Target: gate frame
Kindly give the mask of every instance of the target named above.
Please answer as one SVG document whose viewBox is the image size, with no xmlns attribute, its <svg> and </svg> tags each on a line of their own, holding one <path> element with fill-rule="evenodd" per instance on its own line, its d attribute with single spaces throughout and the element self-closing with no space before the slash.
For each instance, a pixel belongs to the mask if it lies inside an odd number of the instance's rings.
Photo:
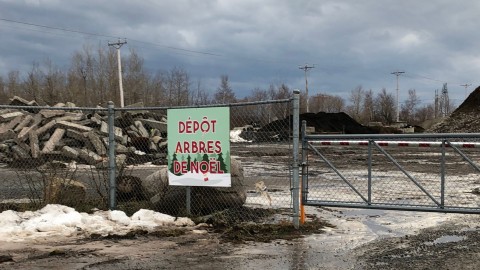
<svg viewBox="0 0 480 270">
<path fill-rule="evenodd" d="M 446 147 L 450 147 L 456 152 L 476 170 L 480 173 L 480 167 L 467 156 L 453 143 L 448 140 L 452 138 L 480 138 L 480 133 L 460 133 L 450 134 L 446 133 L 432 134 L 350 134 L 328 135 L 310 135 L 306 134 L 306 121 L 303 119 L 301 131 L 302 151 L 301 159 L 302 175 L 301 184 L 301 200 L 303 205 L 353 208 L 376 209 L 427 212 L 455 213 L 472 214 L 480 214 L 480 206 L 476 208 L 466 207 L 459 207 L 445 206 L 445 151 Z M 440 139 L 441 155 L 440 203 L 426 190 L 389 154 L 376 142 L 380 139 L 388 140 L 399 139 Z M 436 207 L 416 206 L 398 206 L 372 202 L 372 173 L 371 169 L 372 165 L 372 147 L 376 147 L 383 154 L 400 170 L 426 195 L 436 204 Z M 368 147 L 368 193 L 366 198 L 351 184 L 341 174 L 310 142 L 328 141 L 329 140 L 363 140 L 368 142 L 360 144 Z M 309 148 L 313 150 L 354 192 L 362 198 L 363 203 L 347 202 L 336 202 L 308 199 L 308 170 L 307 151 Z"/>
</svg>

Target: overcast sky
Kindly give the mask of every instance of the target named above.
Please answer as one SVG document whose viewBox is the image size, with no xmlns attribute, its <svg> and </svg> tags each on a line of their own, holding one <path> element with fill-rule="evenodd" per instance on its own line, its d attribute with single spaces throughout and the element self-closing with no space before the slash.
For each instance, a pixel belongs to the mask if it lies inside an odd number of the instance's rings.
<svg viewBox="0 0 480 270">
<path fill-rule="evenodd" d="M 115 1 L 91 0 L 71 1 L 49 0 L 0 0 L 0 75 L 4 76 L 11 70 L 19 70 L 24 73 L 30 69 L 33 61 L 40 62 L 50 58 L 59 67 L 67 67 L 74 52 L 80 51 L 85 44 L 97 45 L 127 37 L 127 44 L 122 49 L 122 55 L 128 54 L 128 48 L 134 48 L 145 60 L 145 66 L 152 72 L 179 67 L 187 71 L 195 83 L 199 79 L 213 94 L 220 81 L 220 75 L 227 74 L 238 97 L 243 97 L 256 87 L 267 89 L 269 85 L 285 83 L 292 88 L 305 89 L 304 72 L 297 67 L 307 64 L 316 66 L 308 72 L 310 95 L 324 93 L 341 96 L 347 99 L 350 91 L 360 85 L 377 93 L 383 88 L 395 95 L 396 79 L 392 72 L 405 71 L 404 75 L 399 77 L 401 102 L 406 98 L 408 89 L 416 89 L 421 100 L 426 103 L 433 102 L 435 90 L 441 90 L 443 82 L 447 82 L 450 98 L 458 106 L 465 97 L 465 88 L 461 84 L 470 84 L 469 93 L 480 84 L 477 77 L 480 72 L 479 28 L 480 0 L 433 0 L 429 1 L 407 0 L 398 1 L 382 0 L 320 0 L 316 1 L 264 0 L 183 0 Z M 74 30 L 82 33 L 57 30 L 33 25 Z"/>
</svg>

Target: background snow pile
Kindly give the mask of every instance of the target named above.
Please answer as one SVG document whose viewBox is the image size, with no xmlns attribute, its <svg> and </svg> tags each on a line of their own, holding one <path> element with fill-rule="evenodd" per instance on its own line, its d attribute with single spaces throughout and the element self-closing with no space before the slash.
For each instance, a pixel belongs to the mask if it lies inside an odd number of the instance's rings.
<svg viewBox="0 0 480 270">
<path fill-rule="evenodd" d="M 20 212 L 9 210 L 0 213 L 0 239 L 3 241 L 21 241 L 38 237 L 57 236 L 75 236 L 97 234 L 105 236 L 110 234 L 123 235 L 130 231 L 142 229 L 143 230 L 151 231 L 160 226 L 195 226 L 194 222 L 188 218 L 177 218 L 150 210 L 141 209 L 129 218 L 124 212 L 116 210 L 110 211 L 98 211 L 92 214 L 80 213 L 67 206 L 51 204 L 35 212 L 30 211 Z"/>
<path fill-rule="evenodd" d="M 247 140 L 246 140 L 241 137 L 240 136 L 241 132 L 242 134 L 242 130 L 240 129 L 235 129 L 230 131 L 230 142 L 252 142 Z"/>
</svg>

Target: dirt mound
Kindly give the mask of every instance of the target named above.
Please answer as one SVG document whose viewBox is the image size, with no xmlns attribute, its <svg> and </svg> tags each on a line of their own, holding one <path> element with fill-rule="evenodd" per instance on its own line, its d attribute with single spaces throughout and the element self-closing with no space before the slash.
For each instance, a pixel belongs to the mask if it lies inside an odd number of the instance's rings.
<svg viewBox="0 0 480 270">
<path fill-rule="evenodd" d="M 430 133 L 476 133 L 480 132 L 480 87 L 479 85 L 468 97 L 450 116 L 446 118 L 441 122 L 436 124 L 426 131 Z"/>
<path fill-rule="evenodd" d="M 378 133 L 373 130 L 360 124 L 353 119 L 344 112 L 334 113 L 319 112 L 317 113 L 305 113 L 300 115 L 300 124 L 303 120 L 307 120 L 307 126 L 315 128 L 315 133 L 333 133 L 356 134 L 363 134 Z M 260 132 L 267 132 L 278 131 L 278 127 L 292 126 L 293 120 L 291 116 L 290 117 L 282 120 L 273 121 L 267 125 L 260 129 Z M 290 121 L 290 124 L 287 124 L 287 121 Z"/>
<path fill-rule="evenodd" d="M 480 112 L 480 106 L 479 108 L 480 102 L 480 86 L 475 89 L 461 105 L 456 109 L 452 115 L 456 113 L 466 113 L 474 111 L 479 112 Z"/>
</svg>

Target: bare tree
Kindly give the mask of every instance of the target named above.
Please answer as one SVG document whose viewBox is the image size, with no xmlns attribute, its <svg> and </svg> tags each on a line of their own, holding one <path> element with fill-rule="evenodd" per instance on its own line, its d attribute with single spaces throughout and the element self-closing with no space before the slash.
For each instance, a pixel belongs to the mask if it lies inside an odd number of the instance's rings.
<svg viewBox="0 0 480 270">
<path fill-rule="evenodd" d="M 366 125 L 370 122 L 375 118 L 375 112 L 374 97 L 373 92 L 371 89 L 367 91 L 365 91 L 365 95 L 364 99 L 362 112 L 361 115 L 361 119 L 360 123 Z"/>
<path fill-rule="evenodd" d="M 14 96 L 19 95 L 20 90 L 20 74 L 18 70 L 16 71 L 10 71 L 7 76 L 7 90 L 9 94 L 9 95 Z"/>
<path fill-rule="evenodd" d="M 365 91 L 363 90 L 362 86 L 358 86 L 350 92 L 350 95 L 349 100 L 351 105 L 348 107 L 347 111 L 350 116 L 357 121 L 360 121 L 361 119 L 362 106 L 364 102 L 365 95 Z"/>
<path fill-rule="evenodd" d="M 395 113 L 395 100 L 394 96 L 390 93 L 387 93 L 386 89 L 384 87 L 379 94 L 378 93 L 376 100 L 375 98 L 376 111 L 382 122 L 389 124 L 393 122 Z"/>
<path fill-rule="evenodd" d="M 149 88 L 148 92 L 150 98 L 148 98 L 146 104 L 151 105 L 167 105 L 166 87 L 167 81 L 166 75 L 163 72 L 159 71 L 155 74 L 156 75 L 152 77 L 148 87 Z"/>
<path fill-rule="evenodd" d="M 261 89 L 257 87 L 253 90 L 251 95 L 248 98 L 249 101 L 264 101 L 269 99 L 269 94 L 266 90 L 262 89 Z"/>
<path fill-rule="evenodd" d="M 204 105 L 209 103 L 209 95 L 205 90 L 202 85 L 202 83 L 200 79 L 198 79 L 197 82 L 197 86 L 195 92 L 192 96 L 192 103 L 196 105 Z"/>
<path fill-rule="evenodd" d="M 229 80 L 228 75 L 221 75 L 221 78 L 220 85 L 214 95 L 214 101 L 221 104 L 232 103 L 236 102 L 236 99 L 235 94 L 229 83 Z"/>
<path fill-rule="evenodd" d="M 286 99 L 290 99 L 294 96 L 292 91 L 286 84 L 282 83 L 282 84 L 275 89 L 276 88 L 270 88 L 275 90 L 274 92 L 270 94 L 272 100 L 273 99 L 277 100 Z M 273 112 L 276 118 L 283 119 L 290 115 L 290 108 L 289 104 L 285 103 L 281 103 L 277 104 L 274 104 L 272 107 Z"/>
<path fill-rule="evenodd" d="M 415 117 L 415 122 L 418 123 L 418 124 L 430 119 L 434 119 L 435 117 L 435 109 L 434 104 L 428 104 L 416 110 Z"/>
<path fill-rule="evenodd" d="M 60 69 L 56 67 L 50 59 L 45 60 L 46 72 L 43 73 L 44 76 L 43 83 L 43 90 L 41 94 L 45 103 L 53 105 L 60 102 L 67 100 L 73 100 L 73 96 L 71 96 L 69 91 L 64 91 L 66 87 L 66 77 L 64 73 Z"/>
<path fill-rule="evenodd" d="M 40 94 L 43 75 L 40 69 L 39 64 L 38 62 L 33 62 L 31 70 L 27 73 L 27 77 L 24 81 L 23 83 L 24 91 L 26 95 L 26 98 L 31 99 L 33 99 L 39 101 Z"/>
<path fill-rule="evenodd" d="M 88 77 L 86 69 L 85 62 L 81 53 L 75 52 L 72 57 L 71 61 L 71 65 L 67 75 L 67 87 L 69 91 L 70 98 L 79 98 L 75 104 L 86 106 L 88 105 L 87 99 L 89 95 L 87 91 L 87 79 Z"/>
<path fill-rule="evenodd" d="M 127 56 L 124 62 L 122 59 L 122 63 L 125 63 L 125 69 L 121 69 L 125 72 L 124 78 L 125 100 L 126 104 L 131 104 L 139 102 L 146 102 L 147 91 L 147 87 L 149 76 L 144 69 L 144 59 L 138 55 L 134 49 L 130 49 L 130 53 L 128 57 Z"/>
<path fill-rule="evenodd" d="M 415 120 L 416 111 L 419 101 L 416 94 L 416 90 L 411 88 L 408 92 L 408 99 L 401 105 L 400 118 L 409 123 L 413 123 Z"/>
<path fill-rule="evenodd" d="M 174 67 L 169 73 L 167 77 L 166 88 L 168 101 L 168 105 L 178 106 L 182 105 L 186 105 L 189 103 L 190 85 L 189 75 L 185 70 Z"/>
<path fill-rule="evenodd" d="M 0 76 L 0 104 L 7 104 L 8 100 L 8 95 L 6 82 L 4 80 L 2 76 Z"/>
<path fill-rule="evenodd" d="M 320 112 L 335 113 L 343 111 L 345 107 L 345 102 L 341 97 L 337 96 L 328 95 L 328 94 L 319 93 L 311 97 L 311 102 L 310 102 L 312 110 L 310 111 L 315 112 Z"/>
<path fill-rule="evenodd" d="M 272 109 L 271 104 L 267 104 L 260 106 L 249 106 L 246 114 L 251 120 L 251 122 L 259 123 L 261 125 L 267 124 L 267 123 L 272 121 Z M 269 93 L 267 90 L 261 89 L 257 87 L 253 90 L 251 95 L 246 99 L 249 101 L 264 101 L 269 100 Z"/>
</svg>

